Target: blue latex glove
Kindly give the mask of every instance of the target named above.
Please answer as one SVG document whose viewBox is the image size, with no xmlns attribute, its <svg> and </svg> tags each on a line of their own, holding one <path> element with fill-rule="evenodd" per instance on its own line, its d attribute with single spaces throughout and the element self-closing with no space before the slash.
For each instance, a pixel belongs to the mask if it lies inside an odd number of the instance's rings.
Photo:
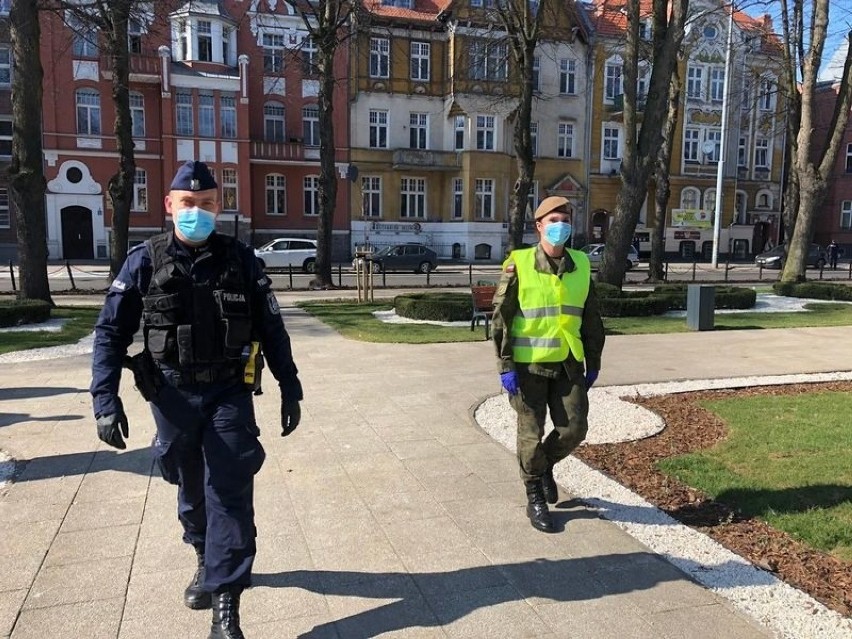
<svg viewBox="0 0 852 639">
<path fill-rule="evenodd" d="M 585 377 L 585 381 L 586 389 L 589 390 L 593 386 L 599 375 L 599 370 L 586 370 Z"/>
<path fill-rule="evenodd" d="M 510 396 L 517 394 L 519 390 L 518 374 L 514 371 L 500 373 L 502 387 L 507 391 Z"/>
</svg>

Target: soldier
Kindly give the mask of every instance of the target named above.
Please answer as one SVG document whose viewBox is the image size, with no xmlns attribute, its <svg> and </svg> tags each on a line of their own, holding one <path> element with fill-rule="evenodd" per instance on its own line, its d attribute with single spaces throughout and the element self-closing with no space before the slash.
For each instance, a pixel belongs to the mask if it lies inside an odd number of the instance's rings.
<svg viewBox="0 0 852 639">
<path fill-rule="evenodd" d="M 270 282 L 248 246 L 214 231 L 219 205 L 217 185 L 206 164 L 190 160 L 177 171 L 164 204 L 174 220 L 175 230 L 155 236 L 129 252 L 123 268 L 110 287 L 96 327 L 91 389 L 99 439 L 111 446 L 124 450 L 129 425 L 118 393 L 122 365 L 131 360 L 137 386 L 150 403 L 157 430 L 152 446 L 163 479 L 178 486 L 178 517 L 184 529 L 183 540 L 195 548 L 198 567 L 184 595 L 184 604 L 193 609 L 213 609 L 210 639 L 242 639 L 239 612 L 241 592 L 249 585 L 256 552 L 252 481 L 265 459 L 252 404 L 252 384 L 261 367 L 256 355 L 260 344 L 281 390 L 282 437 L 290 433 L 299 424 L 302 390 L 290 344 Z M 143 352 L 131 359 L 125 356 L 142 319 Z"/>
<path fill-rule="evenodd" d="M 517 413 L 517 456 L 528 499 L 527 514 L 534 528 L 546 532 L 555 532 L 547 503 L 554 504 L 559 500 L 552 468 L 582 442 L 587 432 L 588 391 L 598 377 L 605 338 L 603 325 L 590 275 L 590 261 L 583 252 L 564 247 L 572 232 L 570 202 L 562 197 L 551 196 L 543 200 L 535 211 L 535 225 L 541 241 L 536 247 L 512 251 L 504 264 L 502 276 L 494 300 L 493 338 L 495 342 L 502 387 L 508 392 L 511 405 Z M 543 441 L 545 419 L 548 409 L 555 428 Z"/>
</svg>

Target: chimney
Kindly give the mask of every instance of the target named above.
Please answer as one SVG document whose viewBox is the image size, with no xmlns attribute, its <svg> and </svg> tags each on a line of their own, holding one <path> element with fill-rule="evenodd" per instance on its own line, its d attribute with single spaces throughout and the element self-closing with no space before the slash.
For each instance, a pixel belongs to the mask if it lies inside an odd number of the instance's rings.
<svg viewBox="0 0 852 639">
<path fill-rule="evenodd" d="M 768 33 L 772 33 L 774 31 L 773 22 L 772 18 L 770 14 L 764 14 L 762 22 L 764 30 Z"/>
</svg>

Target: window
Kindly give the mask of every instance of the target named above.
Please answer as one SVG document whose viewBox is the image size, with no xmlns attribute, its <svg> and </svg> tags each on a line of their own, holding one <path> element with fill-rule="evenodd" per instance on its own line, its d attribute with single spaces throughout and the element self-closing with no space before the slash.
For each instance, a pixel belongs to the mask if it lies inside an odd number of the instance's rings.
<svg viewBox="0 0 852 639">
<path fill-rule="evenodd" d="M 483 116 L 481 115 L 476 117 L 476 150 L 494 150 L 494 116 Z"/>
<path fill-rule="evenodd" d="M 363 217 L 380 218 L 382 215 L 382 198 L 381 177 L 366 176 L 361 179 L 362 193 L 362 213 Z"/>
<path fill-rule="evenodd" d="M 141 138 L 145 136 L 145 125 L 144 98 L 142 94 L 137 92 L 129 92 L 129 101 L 132 124 L 132 136 L 135 138 Z"/>
<path fill-rule="evenodd" d="M 843 229 L 848 229 L 852 228 L 852 200 L 847 200 L 842 202 L 841 207 L 840 227 Z M 8 226 L 8 198 L 4 189 L 0 191 L 0 226 L 2 226 L 4 208 L 6 213 L 6 226 Z"/>
<path fill-rule="evenodd" d="M 132 211 L 148 211 L 148 205 L 147 180 L 147 174 L 145 170 L 136 168 L 135 173 L 133 191 Z"/>
<path fill-rule="evenodd" d="M 12 127 L 11 114 L 5 119 L 0 119 L 0 156 L 8 157 L 11 156 L 12 150 Z"/>
<path fill-rule="evenodd" d="M 319 213 L 319 176 L 306 176 L 304 179 L 304 216 L 317 216 Z"/>
<path fill-rule="evenodd" d="M 557 150 L 557 156 L 566 158 L 573 157 L 574 129 L 573 124 L 567 123 L 558 123 Z"/>
<path fill-rule="evenodd" d="M 616 160 L 620 159 L 619 136 L 619 129 L 611 127 L 604 127 L 603 144 L 603 158 L 606 160 Z"/>
<path fill-rule="evenodd" d="M 706 154 L 706 161 L 710 163 L 718 163 L 720 158 L 721 148 L 722 134 L 721 130 L 705 130 L 705 143 L 709 142 L 713 144 L 712 151 Z"/>
<path fill-rule="evenodd" d="M 622 62 L 618 60 L 617 62 L 607 62 L 605 69 L 605 100 L 610 101 L 614 101 L 616 97 L 623 94 Z"/>
<path fill-rule="evenodd" d="M 268 174 L 266 177 L 266 213 L 269 215 L 286 215 L 286 181 L 284 176 L 279 174 Z"/>
<path fill-rule="evenodd" d="M 742 97 L 741 110 L 747 112 L 751 109 L 751 80 L 748 78 L 744 78 L 742 88 Z"/>
<path fill-rule="evenodd" d="M 710 72 L 710 97 L 713 102 L 722 102 L 724 97 L 724 92 L 725 70 L 723 67 L 713 67 Z"/>
<path fill-rule="evenodd" d="M 531 122 L 529 127 L 531 144 L 531 151 L 533 158 L 538 156 L 538 122 Z"/>
<path fill-rule="evenodd" d="M 846 159 L 845 168 L 847 173 L 852 173 L 852 143 L 848 143 L 846 149 Z"/>
<path fill-rule="evenodd" d="M 642 63 L 638 66 L 637 73 L 637 109 L 643 109 L 647 98 L 649 81 L 650 79 L 650 68 L 648 64 Z"/>
<path fill-rule="evenodd" d="M 223 95 L 220 98 L 220 119 L 221 137 L 227 139 L 232 139 L 237 137 L 236 102 L 235 96 Z"/>
<path fill-rule="evenodd" d="M 11 50 L 7 47 L 0 47 L 0 85 L 7 85 L 11 84 Z"/>
<path fill-rule="evenodd" d="M 704 197 L 704 204 L 703 209 L 707 211 L 715 211 L 716 201 L 716 188 L 709 188 L 705 190 Z"/>
<path fill-rule="evenodd" d="M 73 32 L 73 53 L 74 57 L 97 57 L 99 53 L 98 44 L 98 33 L 95 27 L 82 21 L 75 16 L 69 15 L 67 23 Z"/>
<path fill-rule="evenodd" d="M 142 42 L 143 28 L 141 22 L 134 18 L 128 18 L 128 51 L 132 54 L 142 54 Z"/>
<path fill-rule="evenodd" d="M 0 228 L 10 228 L 10 214 L 8 190 L 5 187 L 0 190 Z"/>
<path fill-rule="evenodd" d="M 237 170 L 234 168 L 222 168 L 222 208 L 226 211 L 237 211 L 238 194 L 237 181 L 238 183 Z"/>
<path fill-rule="evenodd" d="M 525 212 L 525 220 L 533 220 L 533 214 L 539 203 L 539 199 L 538 195 L 539 191 L 539 184 L 538 180 L 534 180 L 528 193 L 528 197 L 527 208 Z"/>
<path fill-rule="evenodd" d="M 229 64 L 230 56 L 230 42 L 232 30 L 227 28 L 222 28 L 222 60 L 223 64 Z"/>
<path fill-rule="evenodd" d="M 264 72 L 270 74 L 279 74 L 283 72 L 284 68 L 284 64 L 285 44 L 283 35 L 264 33 L 262 37 L 262 43 L 264 54 L 263 60 Z"/>
<path fill-rule="evenodd" d="M 476 218 L 485 219 L 493 219 L 494 213 L 494 179 L 476 179 L 475 184 L 474 213 Z"/>
<path fill-rule="evenodd" d="M 303 144 L 306 146 L 319 146 L 319 129 L 318 106 L 308 106 L 303 108 L 302 114 L 303 116 Z"/>
<path fill-rule="evenodd" d="M 425 218 L 426 210 L 426 180 L 423 178 L 402 178 L 400 190 L 401 197 L 400 208 L 400 218 Z"/>
<path fill-rule="evenodd" d="M 462 219 L 463 215 L 463 178 L 453 178 L 453 189 L 452 212 L 452 219 Z"/>
<path fill-rule="evenodd" d="M 693 210 L 698 209 L 699 205 L 700 193 L 697 188 L 691 187 L 683 188 L 681 195 L 681 209 L 691 209 Z"/>
<path fill-rule="evenodd" d="M 746 217 L 748 201 L 747 193 L 743 191 L 737 191 L 735 195 L 736 224 L 746 224 Z"/>
<path fill-rule="evenodd" d="M 179 136 L 194 136 L 192 94 L 178 91 L 175 98 L 176 118 L 176 134 Z"/>
<path fill-rule="evenodd" d="M 423 42 L 410 42 L 410 74 L 412 80 L 427 81 L 430 79 L 430 44 Z"/>
<path fill-rule="evenodd" d="M 559 84 L 559 92 L 562 94 L 576 94 L 576 60 L 562 59 L 559 62 L 560 67 Z"/>
<path fill-rule="evenodd" d="M 410 113 L 410 122 L 409 126 L 410 140 L 410 149 L 428 149 L 428 113 Z"/>
<path fill-rule="evenodd" d="M 685 162 L 700 162 L 700 130 L 695 128 L 686 128 L 684 134 L 684 143 L 683 158 Z"/>
<path fill-rule="evenodd" d="M 455 126 L 454 129 L 454 147 L 456 151 L 460 151 L 464 149 L 464 144 L 465 124 L 466 118 L 462 115 L 457 115 L 454 119 Z"/>
<path fill-rule="evenodd" d="M 757 137 L 755 141 L 754 167 L 758 168 L 769 169 L 769 140 L 765 138 L 761 138 Z"/>
<path fill-rule="evenodd" d="M 100 119 L 100 95 L 96 90 L 90 89 L 79 89 L 76 93 L 77 123 L 77 133 L 83 135 L 99 135 L 101 132 Z"/>
<path fill-rule="evenodd" d="M 178 44 L 178 60 L 186 60 L 189 54 L 188 49 L 188 45 L 187 24 L 185 20 L 180 20 L 177 28 Z"/>
<path fill-rule="evenodd" d="M 389 40 L 385 38 L 371 38 L 370 43 L 369 73 L 370 77 L 377 78 L 389 78 Z"/>
<path fill-rule="evenodd" d="M 703 67 L 697 66 L 689 66 L 687 73 L 687 98 L 701 99 L 703 96 Z"/>
<path fill-rule="evenodd" d="M 639 26 L 639 31 L 638 35 L 640 40 L 646 41 L 651 39 L 652 29 L 650 21 L 646 20 L 641 20 Z"/>
<path fill-rule="evenodd" d="M 773 81 L 769 78 L 762 78 L 759 85 L 758 100 L 759 109 L 763 111 L 770 111 L 774 109 L 775 101 L 775 87 Z"/>
<path fill-rule="evenodd" d="M 541 56 L 534 56 L 532 64 L 532 85 L 533 91 L 537 92 L 541 90 Z"/>
<path fill-rule="evenodd" d="M 209 62 L 213 60 L 212 51 L 212 22 L 200 19 L 197 23 L 197 34 L 198 53 L 197 60 Z"/>
<path fill-rule="evenodd" d="M 507 45 L 483 40 L 471 42 L 469 50 L 469 79 L 479 80 L 500 81 L 507 79 L 507 58 L 508 50 Z"/>
<path fill-rule="evenodd" d="M 384 110 L 369 110 L 369 148 L 388 148 L 388 111 Z"/>
<path fill-rule="evenodd" d="M 264 104 L 264 140 L 272 142 L 281 142 L 285 141 L 285 109 L 283 105 L 277 102 L 268 102 Z"/>
<path fill-rule="evenodd" d="M 211 137 L 215 136 L 215 111 L 214 96 L 209 94 L 199 94 L 199 101 L 198 126 L 198 136 Z"/>
<path fill-rule="evenodd" d="M 316 63 L 317 49 L 316 45 L 309 36 L 303 39 L 301 47 L 302 63 L 302 72 L 304 76 L 311 77 L 315 76 L 317 74 Z"/>
</svg>

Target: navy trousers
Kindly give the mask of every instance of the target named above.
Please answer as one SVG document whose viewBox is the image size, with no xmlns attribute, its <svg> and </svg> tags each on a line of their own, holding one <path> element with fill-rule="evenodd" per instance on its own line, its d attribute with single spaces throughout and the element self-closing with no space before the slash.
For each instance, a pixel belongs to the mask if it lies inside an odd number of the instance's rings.
<svg viewBox="0 0 852 639">
<path fill-rule="evenodd" d="M 167 372 L 166 383 L 151 406 L 157 430 L 153 445 L 155 459 L 165 480 L 178 486 L 178 516 L 184 530 L 184 542 L 204 549 L 206 574 L 203 589 L 212 593 L 231 586 L 246 587 L 251 586 L 251 572 L 256 551 L 253 497 L 254 476 L 263 464 L 265 453 L 258 439 L 259 431 L 255 419 L 251 392 L 239 381 L 174 386 Z"/>
</svg>

